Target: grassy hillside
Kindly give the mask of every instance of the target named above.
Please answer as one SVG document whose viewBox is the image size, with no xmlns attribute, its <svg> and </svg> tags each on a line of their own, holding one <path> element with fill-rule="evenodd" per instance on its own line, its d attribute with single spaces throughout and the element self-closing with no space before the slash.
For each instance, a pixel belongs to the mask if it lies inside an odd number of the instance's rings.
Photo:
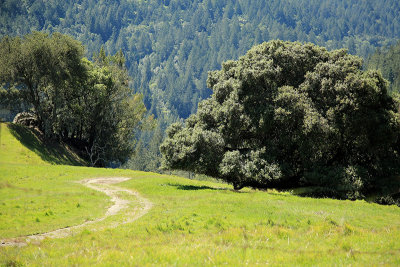
<svg viewBox="0 0 400 267">
<path fill-rule="evenodd" d="M 46 165 L 53 164 L 76 165 L 84 165 L 85 162 L 66 146 L 55 142 L 49 143 L 45 143 L 31 130 L 22 126 L 14 124 L 0 123 L 0 164 L 23 164 Z"/>
<path fill-rule="evenodd" d="M 33 152 L 17 140 L 10 130 L 2 125 L 0 164 L 0 239 L 48 231 L 82 222 L 102 216 L 111 202 L 102 194 L 75 182 L 90 177 L 124 176 L 133 178 L 118 185 L 137 191 L 153 203 L 153 208 L 145 215 L 133 223 L 112 227 L 115 222 L 124 220 L 133 214 L 122 213 L 76 232 L 70 237 L 33 242 L 24 247 L 0 247 L 0 265 L 54 266 L 91 265 L 117 266 L 144 265 L 257 265 L 353 265 L 360 266 L 383 265 L 400 265 L 400 209 L 395 206 L 382 206 L 361 201 L 343 201 L 328 199 L 303 198 L 271 190 L 265 192 L 246 189 L 239 193 L 232 191 L 228 185 L 196 181 L 178 177 L 133 171 L 54 165 L 41 159 L 46 156 Z M 138 208 L 139 204 L 135 204 L 132 209 Z M 6 146 L 9 153 L 3 151 Z"/>
</svg>

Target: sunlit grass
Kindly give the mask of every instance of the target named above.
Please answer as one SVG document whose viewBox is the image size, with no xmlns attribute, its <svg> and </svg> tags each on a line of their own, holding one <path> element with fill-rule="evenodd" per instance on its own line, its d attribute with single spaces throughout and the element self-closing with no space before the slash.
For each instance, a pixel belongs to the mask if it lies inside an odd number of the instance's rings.
<svg viewBox="0 0 400 267">
<path fill-rule="evenodd" d="M 215 265 L 262 264 L 339 265 L 374 265 L 381 264 L 400 265 L 400 209 L 395 206 L 382 206 L 361 201 L 343 201 L 328 199 L 302 198 L 274 191 L 266 192 L 247 190 L 243 193 L 238 193 L 211 182 L 202 182 L 176 177 L 147 173 L 113 170 L 103 170 L 84 168 L 82 175 L 97 175 L 99 171 L 105 171 L 107 176 L 116 171 L 115 175 L 134 178 L 119 185 L 139 192 L 154 203 L 153 208 L 146 215 L 135 222 L 113 228 L 107 226 L 114 221 L 122 219 L 122 215 L 110 218 L 96 226 L 84 229 L 67 238 L 46 240 L 38 244 L 32 244 L 22 248 L 0 248 L 0 254 L 4 262 L 9 260 L 28 265 L 148 265 Z M 83 194 L 81 202 L 92 201 L 89 195 Z M 70 167 L 69 171 L 78 173 L 82 168 Z M 65 180 L 65 184 L 73 183 Z"/>
<path fill-rule="evenodd" d="M 24 247 L 0 247 L 0 265 L 53 266 L 95 265 L 104 266 L 178 265 L 203 266 L 228 265 L 299 265 L 312 266 L 341 265 L 364 266 L 389 265 L 400 266 L 400 209 L 396 206 L 382 206 L 361 201 L 344 201 L 328 199 L 301 198 L 286 192 L 282 193 L 274 190 L 260 191 L 245 189 L 240 193 L 233 191 L 229 185 L 207 181 L 198 181 L 172 176 L 124 170 L 63 166 L 23 164 L 0 164 L 0 237 L 19 236 L 37 232 L 44 232 L 101 217 L 110 203 L 108 197 L 75 182 L 86 178 L 95 177 L 125 176 L 133 179 L 117 185 L 139 192 L 154 204 L 146 215 L 131 223 L 121 224 L 129 214 L 122 212 L 103 221 L 73 232 L 71 236 L 31 243 Z M 131 207 L 139 206 L 134 197 L 123 195 L 133 201 Z"/>
<path fill-rule="evenodd" d="M 84 165 L 84 161 L 79 158 L 73 151 L 69 150 L 67 146 L 63 146 L 55 142 L 44 142 L 39 138 L 30 130 L 22 126 L 12 124 L 0 123 L 0 164 L 21 164 L 44 165 L 56 164 L 79 165 Z"/>
</svg>

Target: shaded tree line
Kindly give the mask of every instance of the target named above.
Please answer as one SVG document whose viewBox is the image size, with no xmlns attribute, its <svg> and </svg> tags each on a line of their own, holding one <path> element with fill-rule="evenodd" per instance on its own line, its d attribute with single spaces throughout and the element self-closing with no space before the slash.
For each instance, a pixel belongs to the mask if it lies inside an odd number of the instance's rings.
<svg viewBox="0 0 400 267">
<path fill-rule="evenodd" d="M 86 156 L 92 165 L 105 166 L 111 162 L 124 163 L 131 155 L 133 150 L 135 129 L 141 127 L 146 111 L 141 95 L 133 93 L 128 84 L 130 79 L 125 66 L 125 58 L 121 51 L 112 56 L 107 55 L 103 49 L 93 55 L 93 62 L 83 57 L 85 49 L 81 43 L 68 36 L 57 33 L 50 35 L 38 31 L 23 37 L 3 37 L 0 41 L 0 81 L 3 101 L 18 101 L 21 110 L 28 110 L 32 112 L 45 139 L 58 139 L 71 143 L 81 150 Z"/>
</svg>

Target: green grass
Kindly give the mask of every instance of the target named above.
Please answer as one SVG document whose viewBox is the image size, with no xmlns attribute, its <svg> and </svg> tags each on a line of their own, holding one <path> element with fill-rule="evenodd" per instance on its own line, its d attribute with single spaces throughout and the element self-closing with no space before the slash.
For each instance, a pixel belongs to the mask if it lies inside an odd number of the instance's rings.
<svg viewBox="0 0 400 267">
<path fill-rule="evenodd" d="M 0 163 L 0 238 L 4 238 L 20 236 L 49 231 L 55 229 L 78 224 L 83 222 L 89 219 L 93 219 L 102 215 L 109 202 L 107 198 L 102 193 L 95 191 L 75 182 L 90 177 L 118 175 L 118 170 L 113 171 L 107 170 L 68 166 L 16 165 L 8 166 Z"/>
<path fill-rule="evenodd" d="M 323 266 L 342 265 L 365 266 L 387 265 L 400 266 L 400 209 L 396 206 L 382 206 L 361 201 L 345 201 L 326 199 L 303 198 L 272 190 L 264 192 L 247 189 L 240 193 L 232 191 L 230 186 L 208 181 L 198 181 L 172 176 L 124 170 L 101 169 L 82 167 L 26 164 L 18 162 L 12 165 L 0 163 L 0 237 L 18 236 L 36 232 L 42 232 L 99 217 L 103 214 L 109 202 L 102 194 L 74 182 L 90 177 L 105 176 L 125 176 L 133 179 L 118 185 L 139 192 L 154 204 L 152 209 L 137 221 L 112 228 L 109 224 L 123 220 L 125 215 L 117 215 L 97 224 L 76 232 L 71 236 L 59 239 L 48 239 L 30 244 L 25 247 L 0 247 L 0 265 L 53 266 L 85 266 L 98 265 L 103 266 L 182 265 L 198 266 L 233 265 L 314 265 Z"/>
<path fill-rule="evenodd" d="M 72 151 L 65 145 L 61 145 L 55 142 L 51 142 L 45 143 L 30 130 L 22 126 L 13 124 L 0 123 L 0 164 L 15 164 L 20 163 L 38 165 L 60 164 L 69 165 L 84 165 L 85 162 L 82 160 Z"/>
</svg>

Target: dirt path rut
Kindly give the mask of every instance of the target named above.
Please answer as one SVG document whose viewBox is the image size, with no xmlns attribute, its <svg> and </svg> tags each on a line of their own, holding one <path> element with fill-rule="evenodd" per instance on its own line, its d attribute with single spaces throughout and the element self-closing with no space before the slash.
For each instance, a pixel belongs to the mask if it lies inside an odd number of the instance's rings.
<svg viewBox="0 0 400 267">
<path fill-rule="evenodd" d="M 122 224 L 133 222 L 147 213 L 152 208 L 152 203 L 135 191 L 115 186 L 115 184 L 129 180 L 131 178 L 119 177 L 101 177 L 99 178 L 93 178 L 80 181 L 80 183 L 92 189 L 102 192 L 111 198 L 113 205 L 108 208 L 104 216 L 94 220 L 85 222 L 81 224 L 69 227 L 67 227 L 44 233 L 0 240 L 0 246 L 24 246 L 28 243 L 36 241 L 40 241 L 46 238 L 62 238 L 72 234 L 76 230 L 104 220 L 110 216 L 117 215 L 120 211 L 129 209 L 129 205 L 132 201 L 127 200 L 120 197 L 120 193 L 124 193 L 135 196 L 136 199 L 139 205 L 126 213 L 127 217 L 123 222 L 115 222 L 107 226 L 112 228 Z"/>
</svg>

